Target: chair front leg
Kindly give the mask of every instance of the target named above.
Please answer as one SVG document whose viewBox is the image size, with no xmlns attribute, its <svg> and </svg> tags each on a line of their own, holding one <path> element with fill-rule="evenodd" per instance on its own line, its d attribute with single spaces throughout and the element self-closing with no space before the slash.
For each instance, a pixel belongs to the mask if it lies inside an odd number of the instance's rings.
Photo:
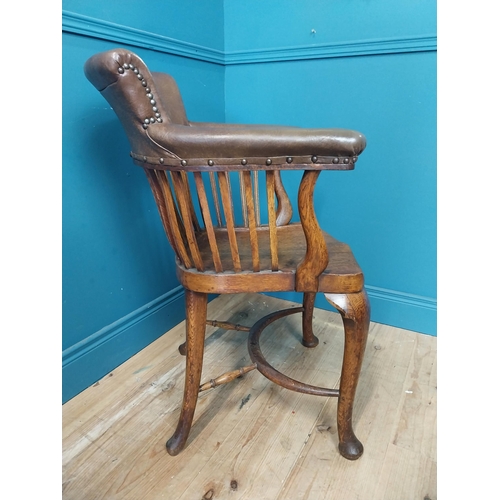
<svg viewBox="0 0 500 500">
<path fill-rule="evenodd" d="M 184 394 L 180 417 L 177 427 L 173 435 L 167 442 L 167 450 L 169 454 L 174 456 L 181 452 L 185 445 L 191 428 L 198 397 L 202 369 L 206 323 L 207 309 L 207 294 L 195 292 L 186 289 L 185 293 L 186 313 L 186 366 Z"/>
<path fill-rule="evenodd" d="M 302 321 L 303 335 L 302 344 L 306 347 L 311 348 L 317 346 L 319 342 L 318 338 L 314 335 L 312 327 L 314 307 L 316 293 L 312 292 L 305 292 L 303 296 L 303 306 Z"/>
<path fill-rule="evenodd" d="M 337 413 L 337 422 L 339 438 L 339 451 L 346 459 L 355 460 L 363 454 L 363 446 L 354 433 L 352 426 L 352 418 L 354 399 L 366 345 L 370 319 L 370 306 L 366 292 L 363 288 L 361 292 L 349 294 L 325 294 L 325 298 L 339 311 L 342 316 L 345 332 L 344 354 L 341 375 L 340 390 Z"/>
</svg>

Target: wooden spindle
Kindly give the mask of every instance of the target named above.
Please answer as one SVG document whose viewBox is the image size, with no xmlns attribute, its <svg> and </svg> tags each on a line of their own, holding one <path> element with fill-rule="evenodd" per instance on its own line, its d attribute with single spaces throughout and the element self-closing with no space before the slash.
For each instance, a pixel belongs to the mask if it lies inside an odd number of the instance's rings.
<svg viewBox="0 0 500 500">
<path fill-rule="evenodd" d="M 238 331 L 249 332 L 251 328 L 243 325 L 228 322 L 215 320 L 206 320 L 206 325 L 215 327 L 227 330 L 231 330 Z"/>
<path fill-rule="evenodd" d="M 219 198 L 218 196 L 216 183 L 215 176 L 213 171 L 210 171 L 209 174 L 212 193 L 214 201 L 214 203 L 216 214 L 218 225 L 218 227 L 222 227 L 222 223 L 220 207 Z"/>
<path fill-rule="evenodd" d="M 144 171 L 146 175 L 154 196 L 167 237 L 173 249 L 179 258 L 180 257 L 173 233 L 166 206 L 165 198 L 164 198 L 159 179 L 157 177 L 157 172 L 146 168 Z"/>
<path fill-rule="evenodd" d="M 167 171 L 169 172 L 165 172 L 165 176 L 169 181 L 170 191 L 172 195 L 173 204 L 175 216 L 182 238 L 185 247 L 188 248 L 188 243 L 186 235 L 186 231 L 184 225 L 180 212 L 178 204 L 178 198 L 177 189 L 172 176 L 172 171 Z"/>
<path fill-rule="evenodd" d="M 261 226 L 260 214 L 259 193 L 258 171 L 256 170 L 252 172 L 254 188 L 253 195 L 254 193 L 254 201 L 256 218 L 256 222 L 257 226 Z"/>
<path fill-rule="evenodd" d="M 204 391 L 230 382 L 257 368 L 257 364 L 253 364 L 223 374 L 215 379 L 211 379 L 210 381 L 200 385 L 199 393 Z"/>
<path fill-rule="evenodd" d="M 248 217 L 249 229 L 249 233 L 252 257 L 252 266 L 254 272 L 260 272 L 260 264 L 257 232 L 255 216 L 254 200 L 252 193 L 252 184 L 250 171 L 243 171 L 244 198 L 246 202 Z"/>
<path fill-rule="evenodd" d="M 271 257 L 271 267 L 272 271 L 278 271 L 278 244 L 276 224 L 275 197 L 275 181 L 274 172 L 269 169 L 266 173 L 266 184 L 267 192 L 268 210 Z"/>
<path fill-rule="evenodd" d="M 185 191 L 187 195 L 186 197 L 188 202 L 189 209 L 191 216 L 191 220 L 192 220 L 195 231 L 198 232 L 201 230 L 195 210 L 192 198 L 191 190 L 189 184 L 188 173 L 182 170 L 181 175 L 183 180 Z"/>
<path fill-rule="evenodd" d="M 198 271 L 203 271 L 204 267 L 197 242 L 193 224 L 190 215 L 189 204 L 187 198 L 187 194 L 184 188 L 184 183 L 182 177 L 182 172 L 172 172 L 172 176 L 174 183 L 174 189 L 176 193 L 179 206 L 184 223 L 188 244 L 195 266 Z"/>
<path fill-rule="evenodd" d="M 227 182 L 228 192 L 230 205 L 232 209 L 232 213 L 234 214 L 234 206 L 232 192 L 231 180 L 230 176 L 230 172 L 226 171 L 225 174 L 225 175 Z"/>
<path fill-rule="evenodd" d="M 275 186 L 275 190 L 278 202 L 277 214 L 276 219 L 276 224 L 278 227 L 286 225 L 289 223 L 292 217 L 293 213 L 292 205 L 284 187 L 281 176 L 281 170 L 275 170 L 274 173 Z"/>
<path fill-rule="evenodd" d="M 161 171 L 156 171 L 157 178 L 161 187 L 165 201 L 165 205 L 167 212 L 167 216 L 171 226 L 173 239 L 180 259 L 184 266 L 189 269 L 189 268 L 193 267 L 185 245 L 185 242 L 182 233 L 184 228 L 180 226 L 178 214 L 174 202 L 173 196 L 168 179 L 165 172 Z"/>
<path fill-rule="evenodd" d="M 210 212 L 207 198 L 203 182 L 202 175 L 200 172 L 195 172 L 194 175 L 197 191 L 199 201 L 206 230 L 213 259 L 215 269 L 217 273 L 223 272 L 223 267 L 221 262 L 218 248 Z"/>
<path fill-rule="evenodd" d="M 240 260 L 236 236 L 233 213 L 233 207 L 231 201 L 228 182 L 227 172 L 218 172 L 218 177 L 224 214 L 226 220 L 226 224 L 233 263 L 234 271 L 239 272 L 242 270 Z"/>
<path fill-rule="evenodd" d="M 242 210 L 243 222 L 245 227 L 248 227 L 248 217 L 247 204 L 245 200 L 245 195 L 244 176 L 244 172 L 240 171 L 239 173 L 240 189 L 240 194 Z"/>
</svg>

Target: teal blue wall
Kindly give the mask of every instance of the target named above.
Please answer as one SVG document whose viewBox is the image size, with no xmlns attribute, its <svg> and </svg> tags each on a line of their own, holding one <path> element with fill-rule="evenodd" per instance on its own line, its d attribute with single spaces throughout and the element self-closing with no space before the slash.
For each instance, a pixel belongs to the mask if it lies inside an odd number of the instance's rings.
<svg viewBox="0 0 500 500">
<path fill-rule="evenodd" d="M 316 190 L 318 217 L 324 229 L 350 244 L 365 273 L 375 321 L 435 334 L 436 296 L 436 230 L 435 1 L 356 0 L 332 2 L 278 1 L 157 1 L 149 2 L 64 0 L 63 11 L 63 401 L 73 397 L 183 319 L 183 293 L 175 277 L 172 253 L 165 238 L 145 176 L 130 160 L 128 142 L 111 108 L 83 76 L 83 62 L 94 53 L 123 45 L 141 56 L 152 70 L 171 73 L 179 83 L 189 118 L 198 121 L 281 123 L 305 126 L 356 128 L 366 134 L 369 145 L 353 172 L 323 172 Z M 284 180 L 293 192 L 299 176 L 293 173 Z M 316 306 L 330 308 L 321 297 Z M 293 293 L 285 298 L 300 300 Z"/>
<path fill-rule="evenodd" d="M 63 0 L 62 4 L 63 10 L 93 19 L 123 26 L 131 30 L 139 30 L 152 35 L 166 37 L 183 42 L 183 44 L 194 44 L 204 48 L 209 48 L 224 51 L 224 6 L 222 0 L 153 0 L 146 2 L 135 0 L 107 0 L 103 1 L 89 0 Z"/>
<path fill-rule="evenodd" d="M 340 43 L 411 38 L 418 38 L 424 36 L 436 36 L 436 0 L 267 0 L 224 0 L 225 33 L 225 46 L 227 54 L 250 50 L 264 50 L 330 43 Z"/>
<path fill-rule="evenodd" d="M 368 146 L 352 172 L 323 172 L 315 192 L 315 203 L 322 228 L 351 246 L 363 270 L 372 306 L 372 320 L 429 334 L 436 334 L 436 7 L 435 0 L 406 1 L 396 0 L 288 1 L 243 0 L 225 3 L 226 83 L 226 121 L 296 125 L 315 127 L 344 127 L 362 131 L 367 137 Z M 287 177 L 292 192 L 300 179 L 295 173 Z M 315 301 L 318 307 L 331 308 L 322 296 Z M 299 294 L 280 294 L 291 300 L 300 301 Z"/>
<path fill-rule="evenodd" d="M 141 2 L 95 2 L 67 0 L 63 3 L 63 147 L 62 160 L 63 174 L 63 402 L 72 397 L 147 345 L 184 318 L 183 291 L 175 276 L 173 254 L 166 239 L 143 171 L 132 164 L 127 139 L 114 113 L 105 100 L 86 79 L 83 73 L 83 64 L 92 54 L 120 46 L 129 48 L 143 58 L 152 70 L 170 73 L 176 78 L 183 95 L 188 116 L 194 120 L 224 121 L 224 67 L 219 60 L 223 52 L 223 14 L 221 2 L 199 3 L 191 0 L 177 9 L 177 2 L 155 1 L 145 4 Z M 201 20 L 190 15 L 194 8 L 201 13 L 210 28 L 201 31 Z"/>
</svg>

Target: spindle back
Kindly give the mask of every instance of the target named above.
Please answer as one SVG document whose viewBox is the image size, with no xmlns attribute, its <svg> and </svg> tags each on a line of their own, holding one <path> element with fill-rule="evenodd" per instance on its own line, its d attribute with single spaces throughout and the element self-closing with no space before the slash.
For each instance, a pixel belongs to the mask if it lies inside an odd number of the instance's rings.
<svg viewBox="0 0 500 500">
<path fill-rule="evenodd" d="M 277 229 L 281 226 L 287 225 L 292 217 L 292 207 L 278 170 L 245 170 L 237 172 L 222 171 L 192 172 L 144 168 L 156 201 L 167 237 L 181 264 L 187 269 L 195 268 L 199 271 L 213 271 L 217 273 L 228 271 L 237 273 L 245 271 L 258 272 L 265 270 L 277 271 L 279 267 Z M 261 199 L 264 194 L 268 213 L 261 213 Z M 259 176 L 265 178 L 265 195 L 259 185 Z"/>
<path fill-rule="evenodd" d="M 314 214 L 313 190 L 321 170 L 352 170 L 366 143 L 363 135 L 355 131 L 340 129 L 303 129 L 296 127 L 254 126 L 191 122 L 187 117 L 177 84 L 171 76 L 160 73 L 152 73 L 138 56 L 124 49 L 117 49 L 95 55 L 87 61 L 84 68 L 86 76 L 108 101 L 121 121 L 132 148 L 130 155 L 135 163 L 144 169 L 154 195 L 167 236 L 178 260 L 177 275 L 184 287 L 203 293 L 235 293 L 242 290 L 261 291 L 295 290 L 305 292 L 318 292 L 320 281 L 338 276 L 351 280 L 357 288 L 362 277 L 354 260 L 342 258 L 343 251 L 332 238 L 327 242 Z M 305 170 L 296 197 L 300 223 L 291 223 L 292 207 L 281 178 L 280 170 Z M 333 258 L 338 258 L 341 271 L 333 273 Z"/>
</svg>

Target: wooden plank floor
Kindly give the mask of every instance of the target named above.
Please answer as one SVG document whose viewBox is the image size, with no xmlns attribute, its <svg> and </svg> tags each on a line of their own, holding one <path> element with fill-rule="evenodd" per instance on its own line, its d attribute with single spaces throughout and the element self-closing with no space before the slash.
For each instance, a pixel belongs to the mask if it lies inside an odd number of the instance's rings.
<svg viewBox="0 0 500 500">
<path fill-rule="evenodd" d="M 365 449 L 364 455 L 354 463 L 342 458 L 337 450 L 336 411 L 337 399 L 298 394 L 276 386 L 255 370 L 231 383 L 201 394 L 187 448 L 177 458 L 167 455 L 165 443 L 175 428 L 179 416 L 184 376 L 184 358 L 176 350 L 184 338 L 184 323 L 181 323 L 91 387 L 63 405 L 63 500 L 123 499 L 145 500 L 154 499 L 223 499 L 296 500 L 300 499 L 371 500 L 436 500 L 436 338 L 372 322 L 355 406 L 354 428 Z M 314 329 L 321 342 L 316 349 L 306 349 L 300 344 L 301 319 L 298 313 L 276 321 L 261 337 L 262 351 L 271 364 L 291 377 L 319 386 L 338 387 L 343 345 L 343 327 L 339 314 L 315 309 Z M 208 327 L 202 382 L 249 363 L 245 333 Z M 257 319 L 273 311 L 294 305 L 286 301 L 254 294 L 219 296 L 209 304 L 209 318 L 251 326 Z"/>
</svg>

